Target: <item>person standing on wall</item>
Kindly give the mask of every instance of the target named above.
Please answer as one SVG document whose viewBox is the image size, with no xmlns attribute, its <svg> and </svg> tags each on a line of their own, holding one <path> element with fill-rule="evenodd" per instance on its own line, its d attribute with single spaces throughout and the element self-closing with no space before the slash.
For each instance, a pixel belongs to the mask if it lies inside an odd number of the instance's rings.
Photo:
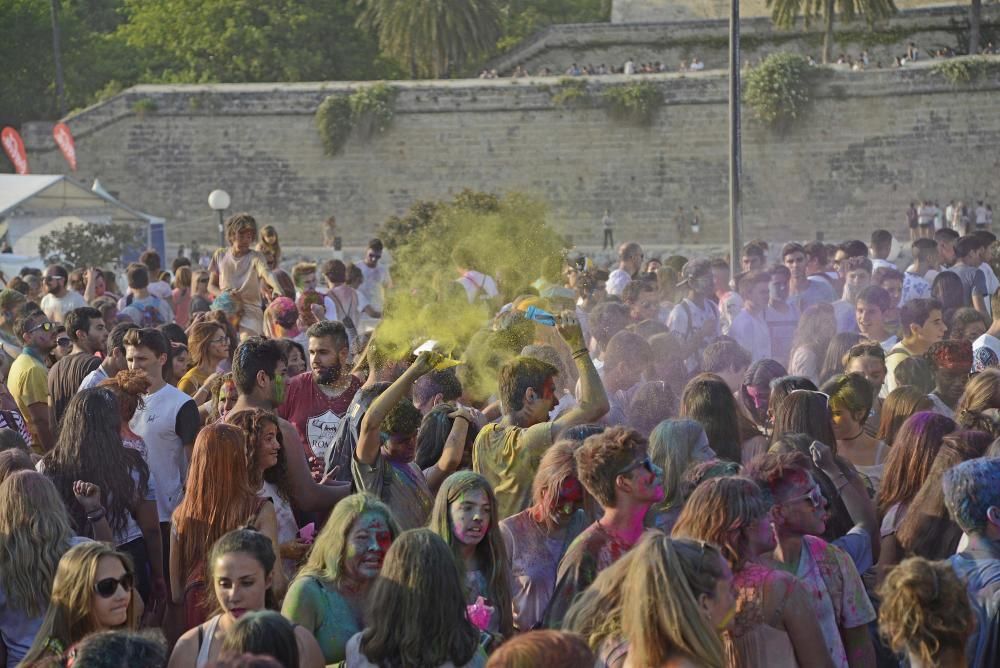
<svg viewBox="0 0 1000 668">
<path fill-rule="evenodd" d="M 610 248 L 614 248 L 613 231 L 615 222 L 610 213 L 610 209 L 605 209 L 604 215 L 602 219 L 603 235 L 602 251 Z"/>
</svg>

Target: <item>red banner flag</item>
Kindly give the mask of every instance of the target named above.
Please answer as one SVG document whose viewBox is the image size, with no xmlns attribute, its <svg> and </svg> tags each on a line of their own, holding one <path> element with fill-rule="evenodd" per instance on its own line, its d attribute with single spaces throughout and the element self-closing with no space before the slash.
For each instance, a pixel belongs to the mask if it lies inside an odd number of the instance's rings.
<svg viewBox="0 0 1000 668">
<path fill-rule="evenodd" d="M 76 171 L 77 165 L 74 141 L 70 130 L 66 123 L 60 122 L 53 127 L 53 136 L 63 155 L 71 167 L 72 171 Z"/>
<path fill-rule="evenodd" d="M 17 173 L 23 175 L 30 173 L 23 141 L 18 132 L 14 129 L 10 127 L 5 127 L 0 134 L 0 142 L 3 146 L 5 152 L 13 164 Z"/>
</svg>

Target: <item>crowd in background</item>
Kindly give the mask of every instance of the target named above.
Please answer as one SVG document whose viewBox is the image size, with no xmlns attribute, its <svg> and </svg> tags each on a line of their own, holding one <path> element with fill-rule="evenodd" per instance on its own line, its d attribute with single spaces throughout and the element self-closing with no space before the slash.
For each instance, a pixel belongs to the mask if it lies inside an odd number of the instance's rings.
<svg viewBox="0 0 1000 668">
<path fill-rule="evenodd" d="M 178 256 L 167 273 L 153 250 L 118 275 L 101 268 L 27 270 L 0 291 L 0 343 L 4 358 L 0 399 L 0 665 L 13 666 L 539 666 L 800 667 L 996 666 L 1000 653 L 1000 244 L 985 225 L 960 232 L 947 225 L 913 236 L 905 262 L 888 230 L 838 244 L 752 241 L 744 245 L 735 277 L 726 257 L 648 256 L 634 240 L 620 245 L 612 267 L 572 250 L 523 270 L 531 285 L 506 281 L 460 251 L 439 260 L 443 284 L 394 283 L 379 239 L 371 239 L 356 265 L 335 259 L 284 265 L 277 230 L 240 213 L 226 221 L 227 242 L 202 265 Z M 473 306 L 483 319 L 473 337 L 446 346 L 425 336 L 397 315 L 401 298 Z"/>
</svg>

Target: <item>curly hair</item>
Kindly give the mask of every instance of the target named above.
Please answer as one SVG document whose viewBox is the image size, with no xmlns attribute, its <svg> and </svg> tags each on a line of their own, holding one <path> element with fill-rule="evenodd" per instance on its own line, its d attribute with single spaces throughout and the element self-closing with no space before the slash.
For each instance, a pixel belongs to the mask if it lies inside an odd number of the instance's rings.
<svg viewBox="0 0 1000 668">
<path fill-rule="evenodd" d="M 575 453 L 580 481 L 591 495 L 605 508 L 616 507 L 616 483 L 617 473 L 631 464 L 639 456 L 646 453 L 647 441 L 636 431 L 622 426 L 608 427 L 601 433 L 587 438 L 582 446 Z"/>
<path fill-rule="evenodd" d="M 227 416 L 226 422 L 243 430 L 246 439 L 245 447 L 248 475 L 251 489 L 259 489 L 265 480 L 274 485 L 285 502 L 291 498 L 283 436 L 277 417 L 269 411 L 261 409 L 240 410 Z M 277 464 L 262 472 L 258 468 L 258 451 L 259 441 L 263 434 L 264 427 L 269 424 L 276 428 L 276 439 L 280 447 L 277 454 Z"/>
<path fill-rule="evenodd" d="M 408 436 L 416 434 L 419 430 L 423 417 L 418 409 L 414 407 L 411 401 L 405 397 L 388 411 L 382 423 L 382 429 L 386 434 Z"/>
<path fill-rule="evenodd" d="M 123 425 L 130 422 L 135 413 L 139 408 L 144 406 L 143 396 L 152 384 L 146 372 L 139 370 L 122 370 L 112 378 L 108 378 L 100 382 L 98 387 L 106 388 L 112 392 L 118 400 L 119 412 Z"/>
<path fill-rule="evenodd" d="M 939 665 L 938 660 L 944 651 L 951 650 L 962 651 L 975 626 L 975 620 L 966 588 L 948 562 L 930 561 L 920 557 L 913 557 L 905 560 L 890 572 L 878 590 L 882 602 L 878 620 L 880 632 L 894 652 L 899 653 L 905 651 L 919 659 L 923 665 Z"/>
</svg>

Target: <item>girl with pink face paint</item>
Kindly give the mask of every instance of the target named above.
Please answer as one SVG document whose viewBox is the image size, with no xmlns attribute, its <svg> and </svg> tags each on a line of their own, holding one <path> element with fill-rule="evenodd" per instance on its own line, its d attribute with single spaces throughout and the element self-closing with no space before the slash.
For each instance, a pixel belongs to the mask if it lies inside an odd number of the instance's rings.
<svg viewBox="0 0 1000 668">
<path fill-rule="evenodd" d="M 492 610 L 487 630 L 496 637 L 505 638 L 512 636 L 513 627 L 508 556 L 502 536 L 495 522 L 497 507 L 495 495 L 486 479 L 471 471 L 461 471 L 453 474 L 444 481 L 437 495 L 429 526 L 436 533 L 450 546 L 464 580 L 467 604 L 473 605 L 481 597 Z"/>
</svg>

